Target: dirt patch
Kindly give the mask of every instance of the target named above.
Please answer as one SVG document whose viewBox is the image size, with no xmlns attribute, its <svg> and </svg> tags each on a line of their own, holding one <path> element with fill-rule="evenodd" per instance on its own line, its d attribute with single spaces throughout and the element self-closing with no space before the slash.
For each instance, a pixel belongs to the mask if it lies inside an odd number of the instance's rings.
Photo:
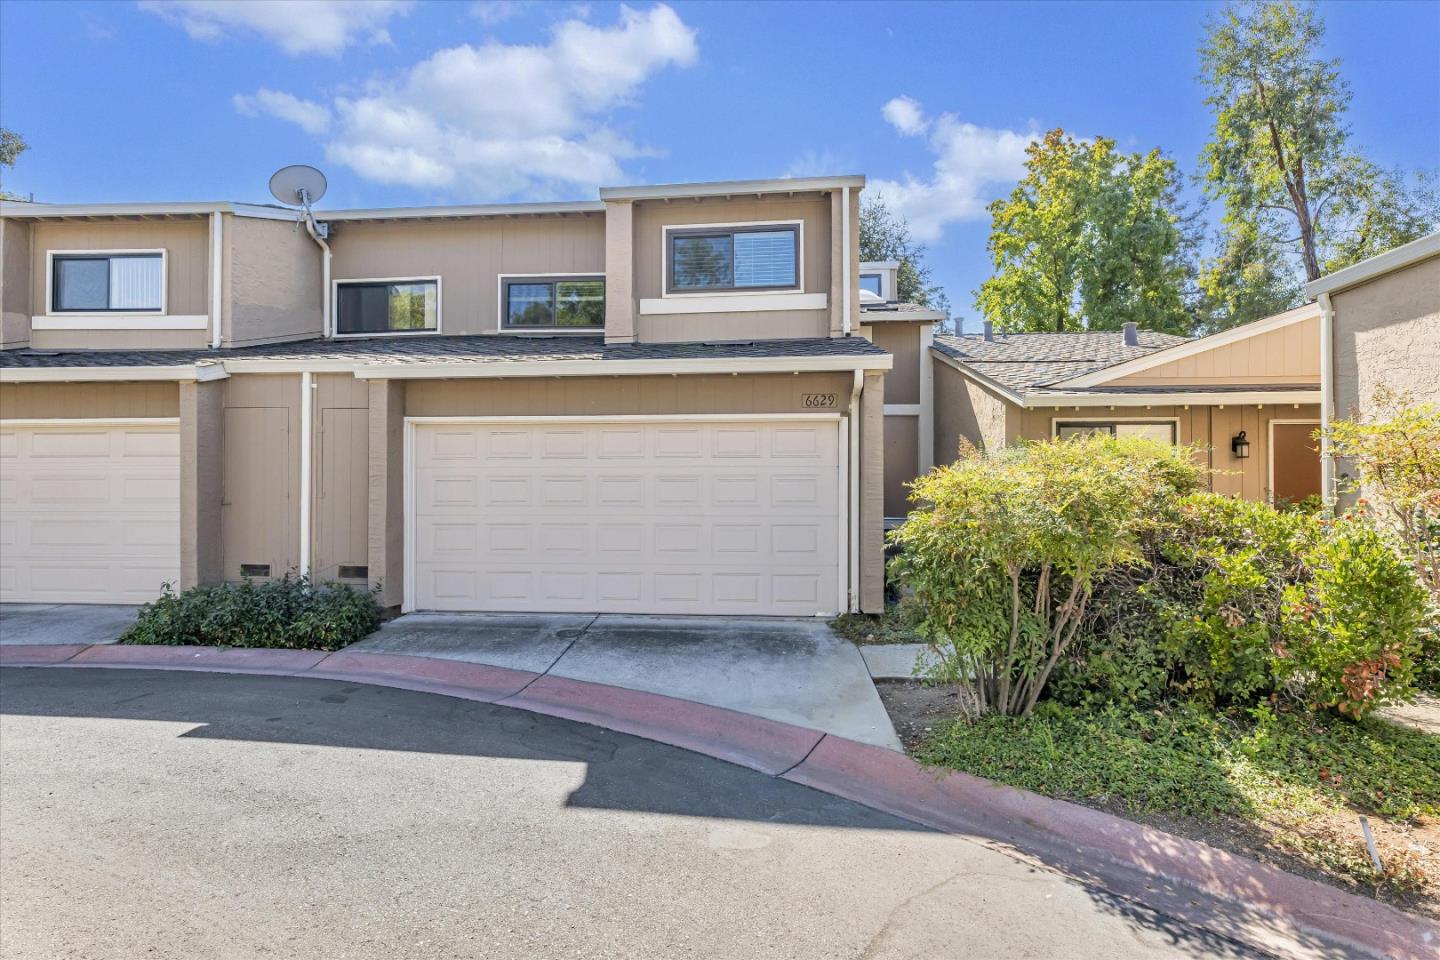
<svg viewBox="0 0 1440 960">
<path fill-rule="evenodd" d="M 1347 879 L 1345 859 L 1368 859 L 1357 813 L 1338 813 L 1287 821 L 1257 821 L 1229 815 L 1210 820 L 1152 812 L 1135 812 L 1121 803 L 1067 796 L 1063 799 L 1205 843 L 1315 881 L 1386 902 L 1432 919 L 1440 919 L 1440 824 L 1424 821 L 1416 823 L 1389 822 L 1372 815 L 1367 819 L 1384 864 L 1419 880 L 1420 888 L 1401 895 Z M 912 754 L 933 733 L 953 721 L 958 713 L 958 698 L 953 687 L 910 680 L 876 681 L 876 688 L 907 753 Z M 1440 702 L 1431 701 L 1431 709 L 1440 708 Z"/>
</svg>

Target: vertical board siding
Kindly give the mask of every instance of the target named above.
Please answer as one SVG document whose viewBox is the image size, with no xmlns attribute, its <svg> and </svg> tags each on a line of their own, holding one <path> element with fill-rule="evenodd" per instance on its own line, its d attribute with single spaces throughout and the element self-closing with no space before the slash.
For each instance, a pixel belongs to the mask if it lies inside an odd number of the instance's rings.
<svg viewBox="0 0 1440 960">
<path fill-rule="evenodd" d="M 347 374 L 316 376 L 315 404 L 316 428 L 313 434 L 315 474 L 313 522 L 314 548 L 312 567 L 317 579 L 337 579 L 339 565 L 367 565 L 369 529 L 369 385 Z"/>
<path fill-rule="evenodd" d="M 1315 317 L 1289 326 L 1229 343 L 1114 380 L 1116 385 L 1218 384 L 1312 384 L 1320 382 L 1319 318 Z"/>
<path fill-rule="evenodd" d="M 299 567 L 300 376 L 296 375 L 240 375 L 226 379 L 224 423 L 224 497 L 222 505 L 224 576 L 227 580 L 239 580 L 241 563 L 269 563 L 274 578 Z"/>
<path fill-rule="evenodd" d="M 0 419 L 179 417 L 179 396 L 177 384 L 173 382 L 122 382 L 118 383 L 0 383 Z"/>
</svg>

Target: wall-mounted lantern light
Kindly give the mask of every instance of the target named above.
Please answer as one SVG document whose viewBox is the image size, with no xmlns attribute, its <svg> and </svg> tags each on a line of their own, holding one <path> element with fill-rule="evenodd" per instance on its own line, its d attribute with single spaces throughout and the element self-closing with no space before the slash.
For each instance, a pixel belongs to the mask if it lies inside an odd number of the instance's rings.
<svg viewBox="0 0 1440 960">
<path fill-rule="evenodd" d="M 1238 459 L 1244 459 L 1250 457 L 1250 445 L 1245 430 L 1240 430 L 1237 435 L 1232 438 L 1231 447 L 1233 456 Z"/>
</svg>

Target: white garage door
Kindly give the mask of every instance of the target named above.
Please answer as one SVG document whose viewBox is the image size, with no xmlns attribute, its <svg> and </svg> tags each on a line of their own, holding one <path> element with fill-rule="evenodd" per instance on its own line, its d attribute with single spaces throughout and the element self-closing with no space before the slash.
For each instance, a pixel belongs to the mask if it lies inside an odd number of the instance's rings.
<svg viewBox="0 0 1440 960">
<path fill-rule="evenodd" d="M 442 422 L 414 424 L 408 598 L 415 610 L 576 611 L 686 614 L 827 615 L 839 611 L 841 475 L 838 420 L 777 421 Z"/>
<path fill-rule="evenodd" d="M 14 602 L 138 603 L 155 599 L 165 581 L 179 580 L 179 449 L 177 424 L 167 420 L 154 423 L 72 422 L 54 425 L 0 425 L 0 601 Z"/>
</svg>

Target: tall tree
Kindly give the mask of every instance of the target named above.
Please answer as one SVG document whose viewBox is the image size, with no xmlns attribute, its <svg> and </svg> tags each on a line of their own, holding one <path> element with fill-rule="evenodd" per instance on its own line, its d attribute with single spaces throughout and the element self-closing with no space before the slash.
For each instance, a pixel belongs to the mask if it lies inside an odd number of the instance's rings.
<svg viewBox="0 0 1440 960">
<path fill-rule="evenodd" d="M 20 154 L 27 150 L 28 146 L 20 135 L 8 129 L 0 128 L 0 167 L 7 168 L 13 168 Z M 20 199 L 4 192 L 0 189 L 0 198 L 11 199 Z"/>
<path fill-rule="evenodd" d="M 1111 138 L 1077 141 L 1056 128 L 1027 148 L 1026 174 L 1009 197 L 991 203 L 992 228 L 988 246 L 996 272 L 976 290 L 976 307 L 1000 328 L 1013 331 L 1062 332 L 1088 329 L 1117 329 L 1130 320 L 1148 329 L 1187 332 L 1193 324 L 1184 299 L 1187 269 L 1175 164 L 1155 149 L 1146 154 L 1117 152 Z"/>
<path fill-rule="evenodd" d="M 1324 26 L 1313 5 L 1284 0 L 1251 0 L 1230 7 L 1209 22 L 1201 57 L 1201 76 L 1215 120 L 1212 137 L 1201 155 L 1206 194 L 1224 202 L 1223 243 L 1219 259 L 1205 268 L 1205 284 L 1214 300 L 1266 311 L 1287 292 L 1298 292 L 1298 283 L 1278 267 L 1286 258 L 1299 269 L 1292 271 L 1307 281 L 1432 231 L 1440 212 L 1433 189 L 1377 167 L 1352 150 L 1346 116 L 1351 96 L 1336 59 L 1321 56 Z M 1244 311 L 1229 318 L 1235 323 L 1255 318 Z"/>
<path fill-rule="evenodd" d="M 882 193 L 862 198 L 859 226 L 860 260 L 865 261 L 895 261 L 899 263 L 896 280 L 896 296 L 900 301 L 922 305 L 949 314 L 949 301 L 942 288 L 932 281 L 931 270 L 925 262 L 926 246 L 912 239 L 907 221 L 889 208 Z"/>
</svg>

